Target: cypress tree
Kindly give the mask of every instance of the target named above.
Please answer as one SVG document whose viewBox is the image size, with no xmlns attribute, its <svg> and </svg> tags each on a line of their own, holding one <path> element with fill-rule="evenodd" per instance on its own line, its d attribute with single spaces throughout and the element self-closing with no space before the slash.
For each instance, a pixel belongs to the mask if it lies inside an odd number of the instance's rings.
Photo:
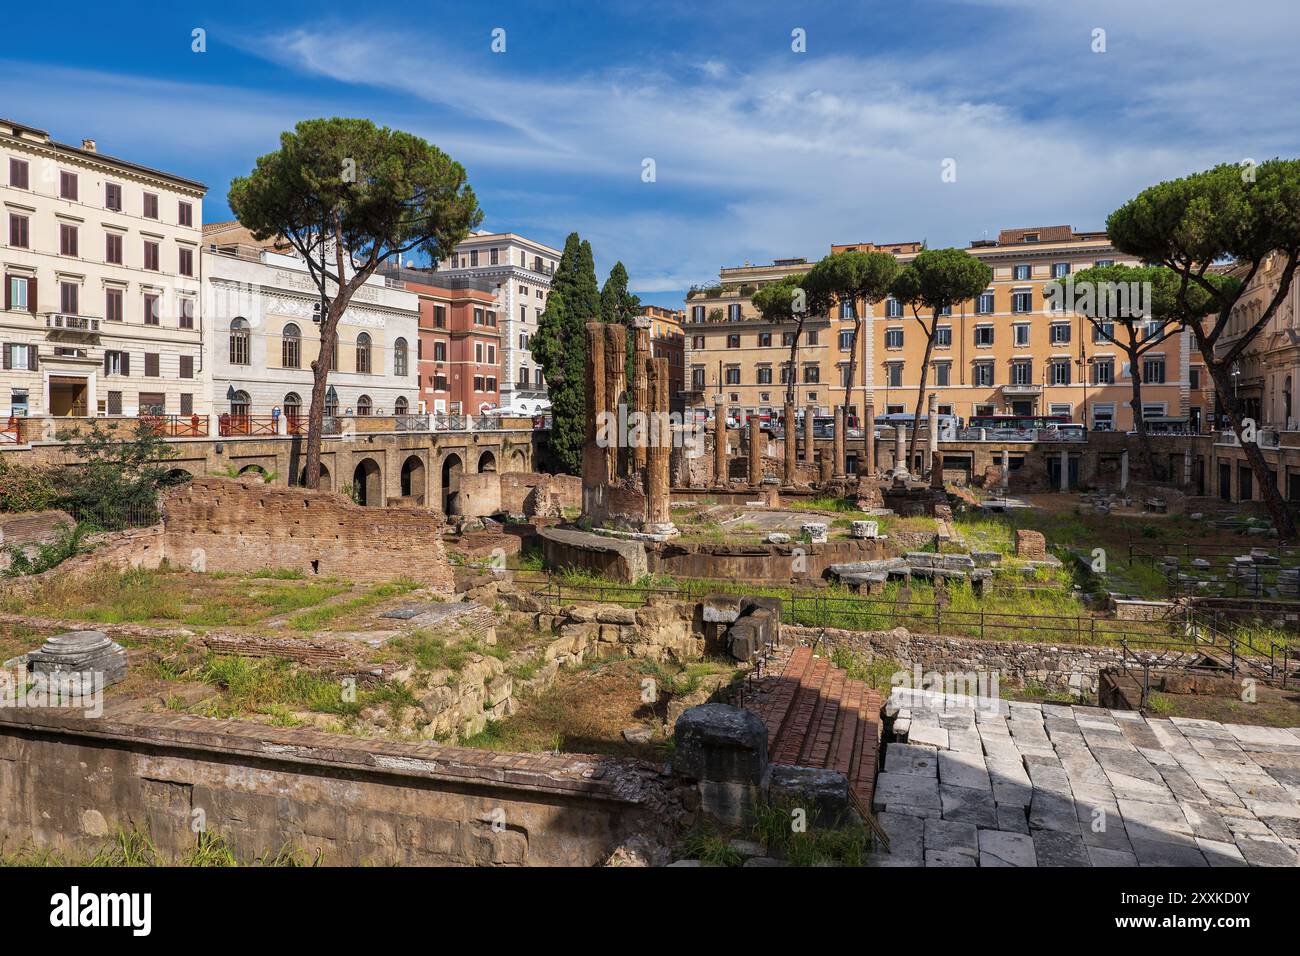
<svg viewBox="0 0 1300 956">
<path fill-rule="evenodd" d="M 635 339 L 633 321 L 640 313 L 640 298 L 627 292 L 628 274 L 620 260 L 615 263 L 601 291 L 601 320 L 607 323 L 622 324 L 627 330 L 626 388 L 630 395 L 634 376 L 633 363 Z"/>
</svg>

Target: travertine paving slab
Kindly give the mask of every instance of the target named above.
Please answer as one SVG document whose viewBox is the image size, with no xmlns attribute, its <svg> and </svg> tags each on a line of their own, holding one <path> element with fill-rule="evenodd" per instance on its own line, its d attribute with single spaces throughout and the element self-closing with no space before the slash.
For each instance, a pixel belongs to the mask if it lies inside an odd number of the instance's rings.
<svg viewBox="0 0 1300 956">
<path fill-rule="evenodd" d="M 1033 839 L 1026 834 L 1002 832 L 991 830 L 981 830 L 978 837 L 980 866 L 1037 867 L 1037 861 Z"/>
</svg>

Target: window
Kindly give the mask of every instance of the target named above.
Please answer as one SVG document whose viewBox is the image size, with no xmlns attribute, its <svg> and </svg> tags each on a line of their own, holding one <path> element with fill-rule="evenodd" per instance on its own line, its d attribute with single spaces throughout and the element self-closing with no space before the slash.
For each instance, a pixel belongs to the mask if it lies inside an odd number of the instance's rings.
<svg viewBox="0 0 1300 956">
<path fill-rule="evenodd" d="M 1052 267 L 1052 276 L 1055 278 L 1062 278 L 1070 275 L 1070 264 L 1067 262 L 1054 263 Z"/>
<path fill-rule="evenodd" d="M 11 158 L 9 164 L 9 182 L 11 187 L 21 189 L 29 189 L 29 165 L 27 161 L 14 158 Z"/>
<path fill-rule="evenodd" d="M 485 380 L 484 376 L 474 376 L 473 385 L 475 391 L 480 392 L 484 391 Z"/>
<path fill-rule="evenodd" d="M 772 368 L 769 366 L 760 366 L 757 370 L 757 384 L 762 385 L 770 385 L 772 382 Z"/>
<path fill-rule="evenodd" d="M 357 416 L 368 416 L 372 414 L 373 405 L 370 396 L 364 394 L 358 397 L 356 409 Z"/>
<path fill-rule="evenodd" d="M 977 346 L 992 346 L 994 342 L 994 327 L 991 325 L 980 325 L 975 327 L 974 332 L 974 344 Z"/>
<path fill-rule="evenodd" d="M 1055 386 L 1062 386 L 1071 384 L 1071 366 L 1069 360 L 1057 359 L 1051 361 L 1050 368 L 1050 374 L 1051 384 Z"/>
<path fill-rule="evenodd" d="M 181 247 L 178 251 L 178 270 L 181 275 L 188 276 L 193 276 L 193 249 L 186 247 Z"/>
<path fill-rule="evenodd" d="M 447 380 L 444 374 L 435 374 L 431 380 L 436 391 L 447 391 Z"/>
<path fill-rule="evenodd" d="M 1053 345 L 1059 345 L 1068 344 L 1071 339 L 1071 326 L 1067 323 L 1052 323 L 1050 327 L 1050 340 Z"/>
<path fill-rule="evenodd" d="M 105 262 L 112 264 L 122 264 L 123 260 L 123 238 L 121 234 L 109 232 L 105 236 Z"/>
<path fill-rule="evenodd" d="M 179 327 L 183 329 L 194 329 L 195 305 L 195 299 L 183 297 L 179 299 Z"/>
<path fill-rule="evenodd" d="M 809 330 L 805 332 L 806 345 L 813 346 L 818 345 L 819 339 L 819 332 L 815 330 Z"/>
<path fill-rule="evenodd" d="M 106 409 L 108 415 L 122 415 L 122 391 L 108 391 Z"/>
<path fill-rule="evenodd" d="M 703 322 L 705 318 L 705 307 L 701 305 L 692 306 L 691 322 Z"/>
<path fill-rule="evenodd" d="M 1029 346 L 1030 342 L 1031 326 L 1027 323 L 1017 323 L 1012 325 L 1013 331 L 1013 345 L 1020 347 Z"/>
<path fill-rule="evenodd" d="M 409 410 L 409 404 L 406 396 L 398 396 L 394 403 L 394 414 L 401 416 L 406 415 Z M 493 252 L 495 261 L 495 255 L 496 251 L 494 248 Z"/>
<path fill-rule="evenodd" d="M 1096 358 L 1092 363 L 1093 377 L 1093 384 L 1102 385 L 1112 384 L 1114 379 L 1114 363 L 1113 359 L 1107 358 Z"/>
<path fill-rule="evenodd" d="M 157 271 L 160 269 L 160 262 L 159 243 L 155 241 L 151 241 L 145 240 L 143 250 L 144 268 L 148 270 Z"/>
<path fill-rule="evenodd" d="M 446 361 L 447 349 L 447 343 L 444 341 L 436 341 L 434 344 L 434 361 L 440 363 Z"/>
<path fill-rule="evenodd" d="M 124 294 L 122 289 L 110 288 L 105 291 L 105 321 L 123 321 L 124 309 Z"/>
<path fill-rule="evenodd" d="M 772 336 L 770 332 L 758 333 L 758 345 L 761 347 L 770 347 L 772 343 Z M 699 337 L 702 348 L 703 338 Z"/>
<path fill-rule="evenodd" d="M 840 303 L 839 316 L 842 319 L 853 319 L 857 318 L 856 302 L 852 300 L 847 300 Z"/>
<path fill-rule="evenodd" d="M 341 351 L 339 338 L 337 332 L 332 336 L 330 359 L 330 371 L 338 371 L 340 355 Z"/>
<path fill-rule="evenodd" d="M 1027 313 L 1033 311 L 1033 295 L 1032 290 L 1015 290 L 1012 295 L 1012 313 Z"/>
<path fill-rule="evenodd" d="M 144 375 L 147 377 L 159 377 L 159 353 L 144 353 Z"/>
<path fill-rule="evenodd" d="M 976 314 L 992 314 L 995 310 L 995 296 L 993 291 L 985 291 L 977 297 L 975 310 Z"/>
<path fill-rule="evenodd" d="M 1094 344 L 1104 343 L 1108 343 L 1113 340 L 1114 332 L 1114 322 L 1101 322 L 1093 324 L 1093 331 L 1092 340 Z"/>
<path fill-rule="evenodd" d="M 903 365 L 900 363 L 888 363 L 886 367 L 888 387 L 901 387 L 903 383 L 902 379 Z"/>
<path fill-rule="evenodd" d="M 1142 375 L 1145 382 L 1149 384 L 1161 384 L 1165 382 L 1165 361 L 1163 356 L 1144 358 Z"/>
<path fill-rule="evenodd" d="M 60 223 L 60 254 L 67 256 L 77 256 L 78 252 L 78 231 L 76 226 L 64 223 Z"/>
<path fill-rule="evenodd" d="M 492 265 L 499 265 L 499 250 L 493 246 L 489 251 L 490 263 Z"/>
<path fill-rule="evenodd" d="M 249 323 L 243 317 L 237 317 L 232 321 L 229 334 L 229 363 L 236 365 L 250 365 L 250 330 Z"/>
<path fill-rule="evenodd" d="M 519 387 L 526 388 L 530 385 L 530 370 L 527 366 L 522 366 L 519 371 L 518 382 Z"/>
<path fill-rule="evenodd" d="M 394 374 L 400 377 L 404 377 L 408 375 L 408 352 L 406 338 L 399 337 L 394 344 Z M 495 256 L 496 249 L 492 250 Z"/>
<path fill-rule="evenodd" d="M 282 410 L 288 421 L 292 423 L 301 418 L 302 414 L 302 400 L 299 394 L 295 392 L 290 392 L 285 395 L 282 403 Z"/>
<path fill-rule="evenodd" d="M 477 267 L 479 264 L 479 257 L 478 250 L 470 250 L 470 267 Z"/>
<path fill-rule="evenodd" d="M 948 387 L 950 383 L 951 362 L 940 362 L 934 364 L 935 378 L 935 383 L 936 387 Z"/>
<path fill-rule="evenodd" d="M 490 327 L 496 327 L 496 316 L 495 311 L 489 310 L 485 312 L 485 324 Z"/>
<path fill-rule="evenodd" d="M 805 384 L 818 384 L 820 381 L 820 365 L 813 364 L 804 366 L 804 380 Z"/>
<path fill-rule="evenodd" d="M 846 352 L 852 351 L 853 337 L 853 330 L 841 330 L 838 335 L 839 351 Z"/>
<path fill-rule="evenodd" d="M 1142 416 L 1144 420 L 1156 417 L 1163 417 L 1166 413 L 1166 407 L 1165 403 L 1156 403 L 1148 404 L 1144 403 L 1142 407 Z"/>
<path fill-rule="evenodd" d="M 989 387 L 994 384 L 994 366 L 992 362 L 978 362 L 973 366 L 974 380 L 973 385 L 980 386 Z"/>
<path fill-rule="evenodd" d="M 181 393 L 179 396 L 179 413 L 184 416 L 188 416 L 193 414 L 193 393 Z"/>
<path fill-rule="evenodd" d="M 282 330 L 282 367 L 295 369 L 301 367 L 301 335 L 299 327 L 293 323 L 289 323 Z"/>
<path fill-rule="evenodd" d="M 9 276 L 6 281 L 6 298 L 5 309 L 24 310 L 29 309 L 29 285 L 32 280 L 27 277 Z"/>
<path fill-rule="evenodd" d="M 63 314 L 74 315 L 79 315 L 79 285 L 73 282 L 60 282 L 60 310 Z"/>
<path fill-rule="evenodd" d="M 4 347 L 3 360 L 3 368 L 13 370 L 36 370 L 39 364 L 38 357 L 38 346 L 34 345 L 7 343 Z"/>
<path fill-rule="evenodd" d="M 496 364 L 496 349 L 495 345 L 489 344 L 487 346 L 487 364 Z"/>
<path fill-rule="evenodd" d="M 484 344 L 481 342 L 476 342 L 474 346 L 475 364 L 481 364 L 484 362 Z"/>
<path fill-rule="evenodd" d="M 371 339 L 368 333 L 363 332 L 358 335 L 355 355 L 356 361 L 355 370 L 359 373 L 369 373 L 371 369 Z"/>
<path fill-rule="evenodd" d="M 1200 368 L 1191 368 L 1189 371 L 1189 389 L 1195 391 L 1201 389 L 1200 376 Z"/>
<path fill-rule="evenodd" d="M 143 320 L 146 325 L 160 325 L 159 295 L 155 294 L 146 293 L 143 298 L 144 304 L 144 315 Z"/>
<path fill-rule="evenodd" d="M 740 304 L 736 303 L 728 304 L 728 321 L 736 322 L 742 320 L 741 308 Z"/>
<path fill-rule="evenodd" d="M 1102 260 L 1098 260 L 1093 264 L 1098 267 L 1109 267 L 1114 265 L 1114 260 L 1108 259 L 1104 259 Z"/>
<path fill-rule="evenodd" d="M 740 348 L 741 342 L 741 337 L 737 334 L 731 334 L 727 336 L 726 348 L 731 349 L 736 349 Z"/>
<path fill-rule="evenodd" d="M 892 318 L 902 317 L 904 313 L 902 303 L 892 297 L 886 298 L 886 316 Z"/>
<path fill-rule="evenodd" d="M 116 183 L 109 182 L 105 184 L 105 208 L 114 211 L 121 211 L 122 207 L 122 192 L 121 185 Z"/>
<path fill-rule="evenodd" d="M 898 327 L 886 328 L 885 341 L 885 347 L 891 349 L 902 349 L 904 341 L 904 330 Z"/>
<path fill-rule="evenodd" d="M 434 328 L 445 328 L 447 311 L 445 306 L 439 305 L 435 305 L 433 308 Z"/>
<path fill-rule="evenodd" d="M 193 207 L 190 202 L 180 201 L 178 204 L 178 225 L 189 227 L 193 225 Z"/>
<path fill-rule="evenodd" d="M 114 375 L 129 376 L 129 352 L 114 350 L 106 350 L 104 354 L 104 370 L 106 375 Z"/>
<path fill-rule="evenodd" d="M 1016 281 L 1022 281 L 1030 279 L 1031 275 L 1031 267 L 1027 264 L 1018 264 L 1014 266 L 1013 277 Z"/>
<path fill-rule="evenodd" d="M 179 358 L 179 378 L 186 379 L 192 379 L 194 376 L 194 357 L 190 355 L 181 355 Z"/>
<path fill-rule="evenodd" d="M 16 248 L 29 248 L 29 222 L 28 217 L 10 213 L 9 220 L 9 244 Z"/>
<path fill-rule="evenodd" d="M 157 194 L 146 192 L 143 195 L 143 217 L 151 219 L 159 219 L 159 211 L 158 198 Z"/>
<path fill-rule="evenodd" d="M 70 172 L 60 171 L 60 198 L 75 201 L 78 199 L 78 179 L 76 174 Z"/>
<path fill-rule="evenodd" d="M 494 392 L 497 390 L 497 380 L 495 376 L 488 376 L 485 381 L 485 391 Z"/>
<path fill-rule="evenodd" d="M 705 369 L 701 366 L 692 366 L 691 378 L 692 388 L 698 390 L 705 388 Z"/>
<path fill-rule="evenodd" d="M 732 385 L 740 385 L 740 368 L 735 366 L 731 366 L 724 370 L 725 380 L 725 384 Z"/>
<path fill-rule="evenodd" d="M 935 330 L 935 346 L 938 348 L 950 348 L 952 343 L 952 331 L 951 326 L 938 326 Z"/>
</svg>

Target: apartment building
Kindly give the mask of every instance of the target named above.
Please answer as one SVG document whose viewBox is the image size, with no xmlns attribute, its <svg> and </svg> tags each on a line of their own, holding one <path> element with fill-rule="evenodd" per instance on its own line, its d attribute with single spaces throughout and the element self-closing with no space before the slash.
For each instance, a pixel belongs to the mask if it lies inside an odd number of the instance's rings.
<svg viewBox="0 0 1300 956">
<path fill-rule="evenodd" d="M 500 334 L 500 408 L 514 413 L 532 414 L 549 408 L 549 398 L 540 363 L 533 357 L 528 344 L 536 333 L 538 318 L 545 309 L 552 276 L 562 255 L 559 250 L 514 233 L 476 232 L 459 244 L 451 256 L 435 263 L 435 286 L 454 289 L 457 279 L 487 280 L 496 294 L 498 327 Z"/>
<path fill-rule="evenodd" d="M 456 288 L 441 287 L 432 281 L 435 274 L 428 270 L 386 269 L 382 274 L 390 286 L 402 288 L 418 296 L 419 320 L 419 389 L 421 410 L 437 414 L 474 415 L 496 411 L 500 408 L 501 337 L 494 284 L 485 279 L 462 279 Z"/>
<path fill-rule="evenodd" d="M 679 412 L 683 409 L 685 378 L 685 342 L 682 326 L 685 316 L 684 311 L 653 305 L 642 305 L 640 315 L 650 320 L 650 333 L 652 356 L 668 360 L 669 375 L 670 407 Z"/>
<path fill-rule="evenodd" d="M 75 146 L 56 142 L 47 131 L 0 119 L 0 197 L 4 204 L 3 246 L 0 256 L 5 291 L 0 321 L 0 416 L 73 416 L 163 414 L 205 414 L 209 411 L 201 339 L 203 332 L 200 309 L 200 245 L 204 184 L 101 153 L 92 139 Z"/>
<path fill-rule="evenodd" d="M 997 239 L 972 242 L 968 251 L 988 264 L 994 273 L 988 289 L 972 300 L 954 307 L 940 319 L 925 390 L 937 393 L 940 412 L 967 420 L 976 414 L 1058 415 L 1099 428 L 1132 428 L 1130 371 L 1123 351 L 1099 334 L 1085 317 L 1054 309 L 1044 287 L 1095 264 L 1138 262 L 1117 252 L 1103 232 L 1075 232 L 1069 225 L 1001 230 Z M 816 404 L 824 414 L 843 402 L 855 311 L 861 310 L 865 330 L 859 342 L 857 388 L 849 405 L 851 418 L 858 418 L 864 380 L 877 414 L 910 412 L 915 410 L 926 336 L 908 308 L 889 298 L 880 303 L 839 303 L 828 317 L 804 326 L 813 336 L 798 353 L 798 402 Z M 694 381 L 710 383 L 711 363 L 722 371 L 728 403 L 761 413 L 784 399 L 762 386 L 784 377 L 784 357 L 771 358 L 777 335 L 788 336 L 788 327 L 761 322 L 748 300 L 755 283 L 735 270 L 723 270 L 718 314 L 711 298 L 697 304 L 688 296 L 687 344 L 693 345 L 688 358 Z M 1173 335 L 1144 355 L 1142 367 L 1144 418 L 1187 419 L 1195 427 L 1208 420 L 1207 379 L 1186 331 Z M 905 264 L 924 249 L 920 242 L 832 245 L 831 250 L 888 251 Z M 782 267 L 781 275 L 807 270 L 807 262 Z"/>
<path fill-rule="evenodd" d="M 1288 430 L 1300 430 L 1300 412 L 1295 403 L 1294 390 L 1300 379 L 1300 284 L 1293 280 L 1286 297 L 1279 305 L 1269 323 L 1242 352 L 1229 371 L 1245 417 L 1252 418 L 1258 423 Z M 1285 256 L 1275 254 L 1264 261 L 1256 275 L 1237 302 L 1215 347 L 1217 357 L 1226 354 L 1259 319 L 1276 293 L 1285 261 Z M 1246 268 L 1235 264 L 1226 271 L 1244 279 Z M 1212 315 L 1205 320 L 1205 329 L 1211 328 L 1217 317 Z"/>
<path fill-rule="evenodd" d="M 237 422 L 272 415 L 278 409 L 292 427 L 308 414 L 313 382 L 312 363 L 320 353 L 320 302 L 317 288 L 302 259 L 257 246 L 212 243 L 203 249 L 203 313 L 206 318 L 206 362 L 211 375 L 214 412 Z M 374 275 L 358 289 L 338 325 L 325 409 L 327 416 L 402 415 L 418 411 L 419 298 L 412 292 L 390 287 L 382 276 Z"/>
</svg>

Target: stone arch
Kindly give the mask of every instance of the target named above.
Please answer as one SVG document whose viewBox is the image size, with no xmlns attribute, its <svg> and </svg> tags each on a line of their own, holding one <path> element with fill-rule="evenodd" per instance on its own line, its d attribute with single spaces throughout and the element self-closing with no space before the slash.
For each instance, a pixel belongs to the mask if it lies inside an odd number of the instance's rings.
<svg viewBox="0 0 1300 956">
<path fill-rule="evenodd" d="M 194 476 L 189 470 L 177 467 L 170 470 L 163 476 L 160 483 L 164 486 L 169 487 L 177 486 L 188 482 L 192 480 Z"/>
<path fill-rule="evenodd" d="M 490 449 L 482 453 L 478 461 L 477 471 L 481 473 L 497 471 L 497 463 L 495 454 Z"/>
<path fill-rule="evenodd" d="M 459 513 L 459 490 L 460 478 L 464 468 L 463 462 L 459 454 L 453 453 L 446 456 L 442 466 L 441 501 L 443 513 L 448 516 Z"/>
<path fill-rule="evenodd" d="M 328 491 L 333 489 L 331 476 L 329 470 L 323 461 L 320 466 L 320 479 L 319 490 L 324 491 Z M 306 486 L 306 469 L 305 467 L 299 473 L 298 484 L 301 488 Z"/>
<path fill-rule="evenodd" d="M 527 461 L 526 456 L 522 449 L 515 449 L 510 456 L 510 471 L 515 472 L 523 472 L 527 471 Z"/>
<path fill-rule="evenodd" d="M 367 457 L 359 461 L 354 469 L 353 482 L 357 504 L 369 507 L 382 507 L 384 503 L 382 472 L 380 465 L 373 458 Z"/>
<path fill-rule="evenodd" d="M 250 473 L 255 473 L 261 476 L 264 480 L 269 478 L 269 474 L 265 468 L 260 465 L 254 463 L 248 464 L 240 468 L 238 472 L 238 476 L 243 476 Z"/>
<path fill-rule="evenodd" d="M 417 455 L 411 455 L 402 463 L 400 479 L 400 492 L 403 497 L 417 497 L 422 503 L 425 496 L 425 465 L 423 459 Z"/>
</svg>

